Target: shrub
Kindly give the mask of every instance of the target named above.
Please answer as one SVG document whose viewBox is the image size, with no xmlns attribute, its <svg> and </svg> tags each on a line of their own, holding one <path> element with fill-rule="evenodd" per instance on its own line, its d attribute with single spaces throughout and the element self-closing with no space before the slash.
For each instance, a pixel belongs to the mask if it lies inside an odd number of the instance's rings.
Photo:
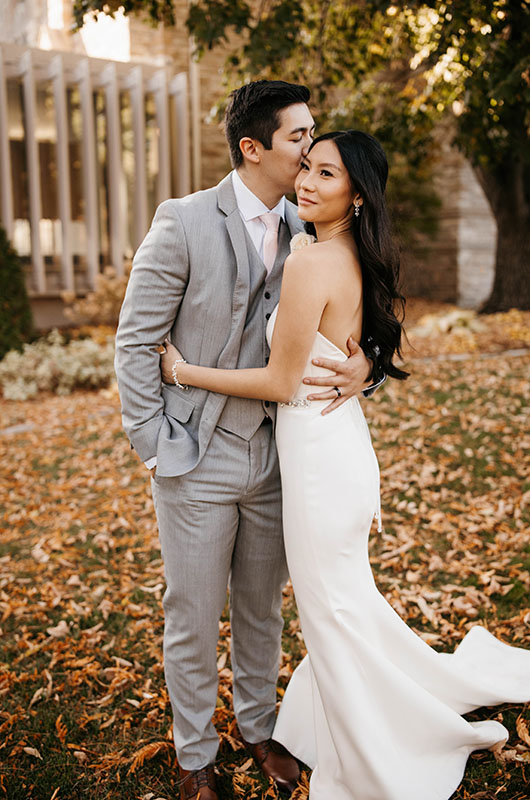
<svg viewBox="0 0 530 800">
<path fill-rule="evenodd" d="M 114 378 L 114 343 L 112 337 L 108 337 L 105 343 L 99 343 L 91 339 L 80 339 L 67 342 L 56 329 L 46 336 L 30 344 L 24 344 L 22 353 L 15 350 L 10 351 L 0 363 L 0 383 L 5 399 L 24 400 L 37 396 L 40 392 L 49 391 L 59 395 L 68 395 L 76 388 L 93 389 L 107 387 Z"/>
<path fill-rule="evenodd" d="M 65 316 L 72 321 L 79 324 L 98 325 L 116 325 L 125 293 L 132 264 L 126 266 L 125 274 L 121 276 L 117 275 L 116 270 L 111 266 L 105 267 L 104 271 L 96 277 L 96 287 L 94 291 L 88 293 L 84 298 L 76 299 L 74 294 L 70 292 L 62 292 L 62 300 L 71 307 L 65 309 Z"/>
<path fill-rule="evenodd" d="M 18 256 L 10 245 L 4 230 L 0 227 L 0 360 L 9 350 L 22 348 L 23 342 L 33 337 L 33 322 L 31 310 L 27 293 L 22 265 Z"/>
</svg>

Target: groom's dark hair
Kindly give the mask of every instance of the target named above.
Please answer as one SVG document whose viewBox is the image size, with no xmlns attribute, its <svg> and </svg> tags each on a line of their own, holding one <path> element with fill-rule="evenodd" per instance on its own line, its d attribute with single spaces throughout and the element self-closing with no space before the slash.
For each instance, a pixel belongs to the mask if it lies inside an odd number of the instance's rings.
<svg viewBox="0 0 530 800">
<path fill-rule="evenodd" d="M 229 145 L 231 161 L 234 168 L 240 167 L 244 159 L 239 146 L 241 138 L 248 137 L 259 140 L 265 149 L 272 150 L 272 135 L 281 125 L 279 112 L 284 108 L 297 103 L 308 103 L 311 94 L 307 87 L 282 81 L 261 80 L 249 83 L 231 92 L 225 115 L 225 133 Z"/>
</svg>

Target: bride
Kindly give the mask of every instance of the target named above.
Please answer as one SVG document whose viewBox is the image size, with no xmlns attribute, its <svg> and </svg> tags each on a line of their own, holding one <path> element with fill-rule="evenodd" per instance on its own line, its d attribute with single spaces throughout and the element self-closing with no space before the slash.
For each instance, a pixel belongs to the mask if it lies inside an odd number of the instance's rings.
<svg viewBox="0 0 530 800">
<path fill-rule="evenodd" d="M 388 169 L 385 154 L 374 137 L 359 131 L 326 133 L 313 142 L 296 181 L 299 215 L 316 233 L 316 242 L 293 252 L 285 262 L 280 302 L 269 321 L 267 335 L 271 351 L 268 366 L 258 369 L 223 370 L 190 365 L 170 343 L 162 360 L 163 380 L 230 395 L 278 402 L 276 437 L 282 480 L 284 536 L 288 563 L 308 654 L 294 673 L 285 694 L 273 737 L 312 769 L 310 800 L 447 800 L 460 783 L 470 751 L 502 743 L 509 734 L 498 721 L 468 722 L 461 715 L 479 706 L 530 701 L 530 652 L 503 644 L 481 627 L 472 628 L 453 655 L 437 653 L 409 629 L 377 590 L 368 561 L 368 536 L 374 516 L 379 519 L 379 469 L 358 398 L 342 401 L 339 388 L 330 392 L 339 408 L 329 415 L 326 398 L 311 399 L 301 376 L 328 374 L 314 359 L 347 359 L 344 344 L 350 335 L 362 344 L 370 334 L 379 343 L 381 364 L 386 374 L 402 380 L 407 374 L 391 362 L 399 351 L 401 327 L 392 307 L 397 300 L 397 263 L 391 243 L 384 194 Z"/>
</svg>

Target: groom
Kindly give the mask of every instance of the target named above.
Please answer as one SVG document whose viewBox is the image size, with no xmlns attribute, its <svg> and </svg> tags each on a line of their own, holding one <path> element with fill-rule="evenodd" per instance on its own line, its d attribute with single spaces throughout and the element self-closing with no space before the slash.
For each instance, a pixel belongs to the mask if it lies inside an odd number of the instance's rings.
<svg viewBox="0 0 530 800">
<path fill-rule="evenodd" d="M 224 123 L 234 170 L 215 187 L 180 199 L 167 200 L 158 209 L 148 233 L 136 255 L 118 327 L 116 363 L 124 427 L 134 449 L 152 472 L 152 487 L 166 577 L 164 648 L 165 675 L 174 717 L 174 740 L 179 764 L 181 800 L 218 798 L 213 767 L 219 743 L 212 719 L 216 704 L 218 680 L 216 660 L 219 621 L 230 586 L 231 651 L 234 708 L 242 738 L 266 777 L 273 777 L 281 791 L 291 794 L 300 775 L 296 761 L 271 739 L 274 724 L 282 626 L 281 601 L 287 574 L 282 536 L 280 478 L 273 435 L 274 403 L 216 395 L 200 389 L 161 384 L 158 346 L 168 334 L 192 363 L 228 368 L 261 367 L 267 363 L 266 323 L 279 299 L 283 263 L 289 252 L 289 241 L 302 227 L 293 204 L 286 200 L 311 141 L 314 123 L 308 107 L 309 91 L 305 87 L 278 81 L 257 81 L 232 92 Z M 347 361 L 334 364 L 337 375 L 328 380 L 328 396 L 350 397 L 366 387 L 370 363 L 359 348 Z"/>
</svg>

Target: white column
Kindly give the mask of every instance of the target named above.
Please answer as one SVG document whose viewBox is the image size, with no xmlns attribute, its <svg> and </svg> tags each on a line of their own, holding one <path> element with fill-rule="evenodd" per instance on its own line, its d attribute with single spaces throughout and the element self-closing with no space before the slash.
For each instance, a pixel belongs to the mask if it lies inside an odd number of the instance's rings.
<svg viewBox="0 0 530 800">
<path fill-rule="evenodd" d="M 42 209 L 40 189 L 40 169 L 38 147 L 36 132 L 36 92 L 31 51 L 27 50 L 21 58 L 21 70 L 23 78 L 24 106 L 26 127 L 25 133 L 28 175 L 31 241 L 32 258 L 34 282 L 36 291 L 40 294 L 46 293 L 46 279 L 40 241 L 40 223 L 42 216 Z"/>
<path fill-rule="evenodd" d="M 6 79 L 2 50 L 0 47 L 0 177 L 0 203 L 2 224 L 10 241 L 13 237 L 14 219 L 11 164 L 10 153 L 7 92 Z"/>
<path fill-rule="evenodd" d="M 170 139 L 168 97 L 167 75 L 165 69 L 161 69 L 155 75 L 153 81 L 153 86 L 155 95 L 156 115 L 159 135 L 158 136 L 159 168 L 157 186 L 157 202 L 160 203 L 171 197 L 171 173 L 170 150 Z"/>
<path fill-rule="evenodd" d="M 200 101 L 200 67 L 193 55 L 194 47 L 193 40 L 190 38 L 189 77 L 190 85 L 191 123 L 192 145 L 192 176 L 193 190 L 196 191 L 200 189 L 202 180 L 201 159 L 201 124 Z"/>
<path fill-rule="evenodd" d="M 185 73 L 180 73 L 171 80 L 169 87 L 170 93 L 173 97 L 173 101 L 175 136 L 172 141 L 174 186 L 176 197 L 182 197 L 189 193 L 191 189 L 190 152 L 189 129 L 188 94 L 187 77 Z"/>
<path fill-rule="evenodd" d="M 149 222 L 148 218 L 147 197 L 146 162 L 145 135 L 145 100 L 142 68 L 139 66 L 132 69 L 128 83 L 130 90 L 132 109 L 132 119 L 135 167 L 134 230 L 135 240 L 133 245 L 136 250 L 147 233 Z"/>
<path fill-rule="evenodd" d="M 106 99 L 107 139 L 107 166 L 109 202 L 109 217 L 111 261 L 118 275 L 124 275 L 124 228 L 126 217 L 121 208 L 120 197 L 120 188 L 122 180 L 120 117 L 119 95 L 116 68 L 115 64 L 109 64 L 103 71 L 102 75 Z"/>
<path fill-rule="evenodd" d="M 79 82 L 82 122 L 82 158 L 84 207 L 87 241 L 87 276 L 89 288 L 94 289 L 99 269 L 99 238 L 97 182 L 96 134 L 94 112 L 92 84 L 89 59 L 85 58 L 81 62 L 77 71 L 76 77 Z"/>
<path fill-rule="evenodd" d="M 74 291 L 74 277 L 72 249 L 71 202 L 70 167 L 66 90 L 62 56 L 58 55 L 53 58 L 50 73 L 53 83 L 56 127 L 57 131 L 57 141 L 56 145 L 59 216 L 61 220 L 62 238 L 62 252 L 61 259 L 63 288 L 69 291 Z"/>
</svg>

